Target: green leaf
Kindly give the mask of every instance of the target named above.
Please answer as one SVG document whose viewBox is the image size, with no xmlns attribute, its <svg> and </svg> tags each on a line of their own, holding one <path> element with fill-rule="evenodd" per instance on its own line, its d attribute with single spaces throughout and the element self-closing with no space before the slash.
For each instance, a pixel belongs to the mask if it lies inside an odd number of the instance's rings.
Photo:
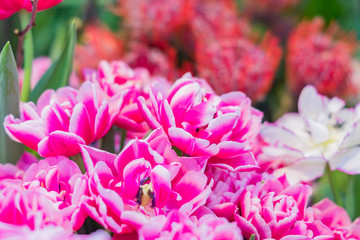
<svg viewBox="0 0 360 240">
<path fill-rule="evenodd" d="M 21 101 L 25 102 L 28 101 L 29 96 L 31 89 L 31 79 L 32 67 L 32 63 L 34 56 L 34 50 L 32 32 L 31 30 L 26 33 L 24 41 L 24 75 L 21 93 Z M 20 12 L 21 22 L 22 28 L 24 29 L 28 23 L 29 21 L 28 14 L 24 12 Z"/>
<path fill-rule="evenodd" d="M 255 234 L 252 234 L 249 239 L 250 240 L 255 240 Z"/>
<path fill-rule="evenodd" d="M 15 164 L 23 152 L 23 145 L 20 144 L 13 141 L 8 137 L 3 128 L 3 124 L 5 116 L 9 114 L 13 114 L 15 118 L 19 116 L 19 87 L 18 74 L 15 59 L 9 41 L 4 47 L 0 55 L 0 122 L 1 126 L 0 135 L 0 162 L 5 163 L 9 162 Z"/>
<path fill-rule="evenodd" d="M 360 180 L 360 175 L 354 175 L 353 178 L 353 188 L 352 188 L 354 195 L 354 203 L 357 203 L 354 206 L 354 212 L 353 217 L 355 218 L 360 216 L 360 205 L 358 204 L 360 200 L 360 192 L 358 186 L 359 188 Z"/>
<path fill-rule="evenodd" d="M 70 32 L 66 43 L 61 55 L 58 60 L 54 62 L 50 68 L 43 76 L 33 90 L 30 95 L 30 101 L 36 102 L 37 100 L 44 91 L 48 89 L 57 89 L 66 85 L 67 85 L 72 69 L 74 55 L 74 51 L 76 43 L 76 25 L 74 21 L 73 21 L 70 28 Z"/>
<path fill-rule="evenodd" d="M 354 218 L 355 210 L 355 192 L 356 190 L 354 186 L 354 176 L 350 175 L 348 177 L 348 182 L 346 190 L 345 199 L 345 208 L 347 212 L 351 218 Z"/>
</svg>

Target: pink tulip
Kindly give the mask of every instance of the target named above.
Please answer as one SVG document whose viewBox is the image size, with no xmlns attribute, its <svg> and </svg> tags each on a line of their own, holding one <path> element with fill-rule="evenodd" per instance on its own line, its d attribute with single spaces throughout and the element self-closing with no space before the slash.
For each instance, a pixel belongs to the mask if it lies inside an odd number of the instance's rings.
<svg viewBox="0 0 360 240">
<path fill-rule="evenodd" d="M 62 226 L 66 229 L 72 230 L 70 222 L 65 218 L 63 216 L 53 201 L 44 195 L 40 189 L 34 189 L 24 190 L 21 186 L 21 181 L 17 180 L 2 180 L 0 183 L 0 197 L 3 201 L 0 201 L 0 222 L 9 224 L 20 225 L 26 225 L 32 230 L 45 227 L 45 226 L 50 225 Z"/>
<path fill-rule="evenodd" d="M 279 239 L 285 235 L 294 225 L 297 221 L 308 220 L 311 216 L 311 212 L 308 211 L 307 204 L 311 191 L 310 186 L 304 185 L 300 185 L 289 186 L 283 177 L 278 179 L 268 180 L 263 183 L 259 181 L 254 187 L 246 186 L 245 190 L 241 193 L 238 201 L 240 206 L 240 214 L 234 216 L 245 237 L 248 238 L 254 233 L 256 239 L 261 239 L 270 238 Z"/>
<path fill-rule="evenodd" d="M 298 221 L 292 226 L 291 230 L 284 234 L 286 235 L 280 239 L 282 240 L 298 240 L 302 239 L 307 240 L 330 240 L 334 239 L 334 236 L 331 230 L 327 227 L 320 221 L 316 220 L 317 221 Z"/>
<path fill-rule="evenodd" d="M 119 233 L 131 232 L 143 224 L 145 219 L 165 214 L 172 209 L 179 209 L 189 216 L 205 203 L 210 193 L 211 181 L 209 187 L 207 177 L 200 171 L 181 169 L 176 153 L 171 148 L 167 135 L 161 134 L 161 130 L 156 130 L 145 140 L 132 140 L 118 156 L 83 145 L 82 150 L 85 166 L 89 174 L 89 191 L 95 201 L 86 204 L 86 208 L 89 215 L 109 230 Z"/>
<path fill-rule="evenodd" d="M 62 155 L 67 156 L 71 156 L 80 152 L 79 144 L 89 144 L 99 139 L 104 136 L 112 125 L 120 110 L 122 103 L 122 94 L 120 93 L 110 98 L 107 98 L 96 83 L 85 82 L 78 91 L 69 87 L 60 88 L 56 92 L 52 90 L 48 90 L 43 93 L 37 102 L 36 107 L 32 102 L 23 104 L 20 119 L 15 119 L 12 115 L 8 115 L 4 121 L 4 125 L 9 136 L 14 140 L 20 142 L 33 149 L 39 152 L 40 156 L 44 157 Z"/>
<path fill-rule="evenodd" d="M 250 143 L 254 139 L 260 129 L 262 114 L 257 110 L 252 108 L 250 100 L 243 94 L 239 92 L 234 92 L 220 96 L 217 96 L 206 90 L 211 89 L 203 80 L 196 79 L 188 75 L 185 75 L 173 85 L 169 92 L 165 91 L 161 84 L 154 85 L 150 94 L 151 104 L 151 108 L 147 107 L 144 98 L 140 97 L 138 99 L 139 109 L 152 128 L 163 127 L 174 146 L 183 152 L 191 156 L 210 156 L 209 164 L 233 170 L 251 170 L 257 168 L 257 164 L 251 151 Z"/>
<path fill-rule="evenodd" d="M 139 68 L 135 69 L 130 68 L 126 63 L 119 61 L 114 61 L 110 63 L 102 60 L 99 65 L 98 80 L 102 89 L 110 96 L 112 96 L 119 92 L 127 92 L 126 97 L 124 100 L 124 107 L 121 111 L 115 123 L 119 127 L 129 131 L 141 132 L 145 133 L 149 131 L 149 127 L 148 126 L 139 112 L 135 100 L 137 97 L 142 96 L 147 99 L 150 87 L 154 80 L 146 69 Z"/>
<path fill-rule="evenodd" d="M 315 204 L 313 207 L 314 213 L 314 218 L 320 221 L 332 231 L 334 235 L 336 240 L 349 239 L 360 239 L 360 218 L 358 218 L 352 223 L 350 218 L 345 210 L 328 199 L 326 198 Z"/>
<path fill-rule="evenodd" d="M 212 192 L 208 198 L 206 206 L 212 211 L 219 217 L 225 217 L 230 221 L 234 221 L 234 215 L 238 211 L 239 199 L 242 192 L 249 186 L 257 189 L 262 182 L 275 178 L 271 175 L 266 173 L 261 174 L 253 172 L 247 173 L 230 171 L 226 169 L 221 169 L 214 167 L 208 166 L 205 173 L 209 178 L 214 180 L 214 185 L 212 188 Z"/>
<path fill-rule="evenodd" d="M 50 157 L 30 166 L 25 174 L 22 185 L 26 189 L 35 189 L 42 191 L 43 195 L 47 197 L 53 201 L 59 209 L 64 218 L 68 218 L 72 225 L 74 230 L 78 230 L 82 225 L 87 215 L 81 206 L 87 201 L 89 201 L 87 183 L 87 175 L 82 175 L 80 170 L 76 163 L 64 157 Z"/>
<path fill-rule="evenodd" d="M 138 230 L 138 239 L 142 240 L 147 239 L 151 240 L 158 239 L 171 239 L 176 240 L 185 239 L 214 240 L 218 239 L 229 240 L 242 240 L 243 238 L 240 230 L 235 223 L 230 223 L 224 218 L 218 218 L 214 215 L 210 214 L 202 216 L 198 219 L 195 217 L 189 217 L 180 211 L 176 210 L 172 210 L 167 216 L 157 216 L 145 222 Z M 115 233 L 114 239 L 123 239 L 121 234 L 117 235 Z"/>
<path fill-rule="evenodd" d="M 5 19 L 9 17 L 22 9 L 26 9 L 29 12 L 33 11 L 32 10 L 32 2 L 29 0 L 1 0 L 0 9 L 0 19 Z M 39 0 L 38 3 L 37 10 L 39 11 L 47 9 L 52 7 L 60 3 L 63 0 Z"/>
</svg>

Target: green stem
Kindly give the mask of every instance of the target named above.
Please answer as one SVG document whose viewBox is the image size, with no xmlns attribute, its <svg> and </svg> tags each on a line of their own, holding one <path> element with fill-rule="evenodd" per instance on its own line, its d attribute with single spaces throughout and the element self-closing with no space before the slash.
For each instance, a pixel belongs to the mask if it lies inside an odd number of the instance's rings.
<svg viewBox="0 0 360 240">
<path fill-rule="evenodd" d="M 71 157 L 72 160 L 78 165 L 80 169 L 83 174 L 87 172 L 86 171 L 83 159 L 82 160 L 82 156 L 79 152 L 79 154 L 77 154 Z"/>
<path fill-rule="evenodd" d="M 125 129 L 121 129 L 121 138 L 120 151 L 124 148 L 125 144 L 126 137 L 126 133 L 127 133 Z"/>
<path fill-rule="evenodd" d="M 31 30 L 29 30 L 25 36 L 24 41 L 24 72 L 23 82 L 21 92 L 21 101 L 24 102 L 28 101 L 29 95 L 30 95 L 31 83 L 32 63 L 34 56 L 34 52 L 32 34 Z M 25 29 L 29 21 L 27 12 L 20 12 L 20 18 L 22 27 Z"/>
<path fill-rule="evenodd" d="M 35 22 L 37 11 L 38 0 L 33 0 L 32 2 L 31 0 L 32 6 L 32 10 L 30 20 L 28 24 L 26 26 L 22 31 L 20 31 L 17 29 L 16 28 L 15 33 L 18 37 L 18 41 L 17 58 L 17 65 L 20 69 L 22 67 L 23 59 L 23 50 L 24 52 L 23 46 L 24 48 L 23 43 L 25 35 L 34 25 L 35 27 Z"/>
<path fill-rule="evenodd" d="M 335 183 L 334 181 L 334 177 L 331 170 L 330 169 L 329 164 L 326 164 L 326 174 L 328 177 L 329 183 L 332 193 L 334 200 L 337 205 L 342 206 L 341 198 L 340 197 L 339 193 L 336 189 Z"/>
<path fill-rule="evenodd" d="M 112 153 L 115 153 L 115 142 L 114 144 L 115 131 L 114 127 L 111 127 L 107 134 L 102 138 L 101 145 L 101 149 L 105 150 Z"/>
</svg>

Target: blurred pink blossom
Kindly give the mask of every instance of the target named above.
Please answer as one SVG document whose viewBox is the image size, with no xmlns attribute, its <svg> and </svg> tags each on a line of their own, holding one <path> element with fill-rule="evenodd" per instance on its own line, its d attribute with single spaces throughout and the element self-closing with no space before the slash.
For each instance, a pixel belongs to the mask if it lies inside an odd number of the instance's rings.
<svg viewBox="0 0 360 240">
<path fill-rule="evenodd" d="M 324 29 L 325 24 L 323 19 L 319 18 L 315 18 L 310 21 L 303 21 L 294 29 L 289 38 L 286 57 L 288 81 L 291 90 L 297 95 L 306 85 L 310 84 L 315 86 L 319 93 L 329 96 L 346 96 L 348 90 L 352 91 L 350 82 L 352 73 L 352 58 L 355 52 L 357 44 L 354 36 L 339 29 L 339 26 L 334 23 L 330 25 L 327 29 Z M 305 52 L 308 54 L 303 54 Z"/>
</svg>

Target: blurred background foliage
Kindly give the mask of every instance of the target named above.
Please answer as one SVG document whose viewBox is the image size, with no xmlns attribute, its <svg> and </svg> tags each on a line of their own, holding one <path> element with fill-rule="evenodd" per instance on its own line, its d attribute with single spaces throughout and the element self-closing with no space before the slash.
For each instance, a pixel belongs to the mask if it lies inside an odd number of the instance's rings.
<svg viewBox="0 0 360 240">
<path fill-rule="evenodd" d="M 55 7 L 37 14 L 36 25 L 38 26 L 33 29 L 34 35 L 35 53 L 35 57 L 46 55 L 53 57 L 58 54 L 58 52 L 64 42 L 68 26 L 72 19 L 78 19 L 80 26 L 84 26 L 93 20 L 99 19 L 108 26 L 111 30 L 116 31 L 121 28 L 121 18 L 112 12 L 112 5 L 117 3 L 115 0 L 80 0 L 76 1 L 70 0 L 65 0 Z M 297 22 L 304 18 L 312 18 L 316 16 L 322 16 L 327 22 L 336 21 L 345 29 L 355 32 L 359 40 L 360 38 L 360 0 L 302 0 L 296 7 L 288 10 L 287 12 L 283 13 Z M 9 39 L 15 47 L 17 39 L 14 33 L 14 29 L 19 28 L 20 24 L 19 19 L 19 15 L 15 14 L 10 18 L 0 22 L 0 43 L 2 47 Z M 266 29 L 269 22 L 264 19 L 254 19 L 255 25 L 260 32 Z M 238 0 L 239 11 L 243 6 L 241 0 Z"/>
</svg>

